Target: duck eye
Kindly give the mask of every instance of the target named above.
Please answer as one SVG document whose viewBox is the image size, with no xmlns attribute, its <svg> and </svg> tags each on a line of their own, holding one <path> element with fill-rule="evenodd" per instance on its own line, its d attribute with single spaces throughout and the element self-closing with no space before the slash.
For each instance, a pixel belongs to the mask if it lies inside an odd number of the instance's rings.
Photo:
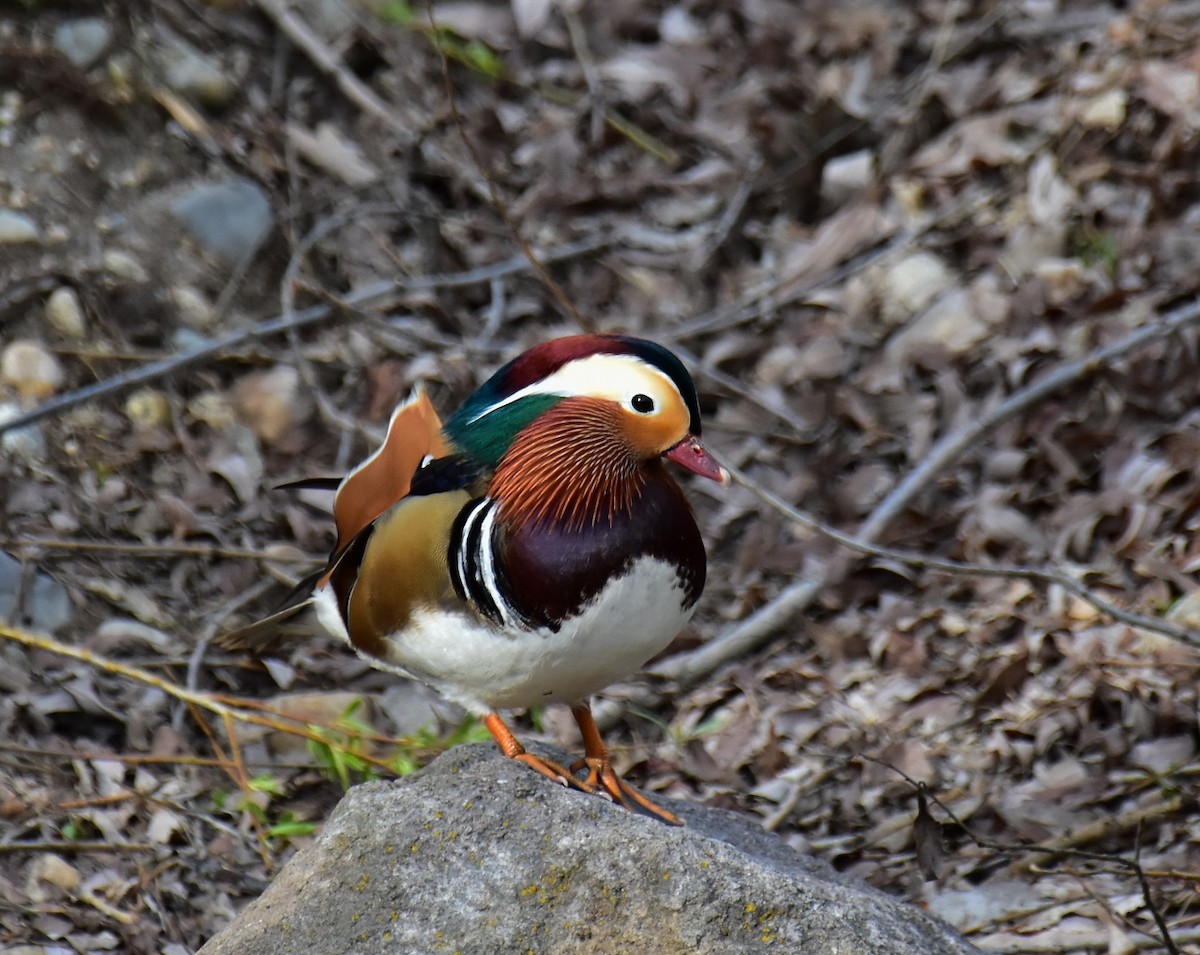
<svg viewBox="0 0 1200 955">
<path fill-rule="evenodd" d="M 635 394 L 630 401 L 631 407 L 637 412 L 643 414 L 648 414 L 655 410 L 655 404 L 652 398 L 644 394 Z"/>
</svg>

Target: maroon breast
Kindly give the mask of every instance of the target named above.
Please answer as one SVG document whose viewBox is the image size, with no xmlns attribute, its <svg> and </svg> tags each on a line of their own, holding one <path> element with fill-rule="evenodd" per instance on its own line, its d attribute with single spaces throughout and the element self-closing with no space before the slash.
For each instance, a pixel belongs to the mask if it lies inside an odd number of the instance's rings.
<svg viewBox="0 0 1200 955">
<path fill-rule="evenodd" d="M 615 511 L 610 519 L 580 527 L 568 527 L 552 521 L 529 522 L 512 528 L 497 524 L 498 581 L 510 603 L 529 623 L 557 629 L 563 620 L 575 615 L 601 591 L 610 580 L 623 574 L 639 557 L 651 557 L 675 567 L 683 593 L 682 607 L 689 608 L 700 598 L 706 579 L 706 557 L 701 536 L 685 496 L 664 468 L 654 466 L 648 480 L 628 507 Z M 679 599 L 674 593 L 664 593 L 663 600 Z"/>
</svg>

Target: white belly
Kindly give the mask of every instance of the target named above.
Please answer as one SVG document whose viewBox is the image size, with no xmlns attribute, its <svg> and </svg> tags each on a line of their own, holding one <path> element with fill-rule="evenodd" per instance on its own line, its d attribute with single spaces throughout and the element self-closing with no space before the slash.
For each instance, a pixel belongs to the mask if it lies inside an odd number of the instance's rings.
<svg viewBox="0 0 1200 955">
<path fill-rule="evenodd" d="M 664 648 L 687 622 L 693 610 L 680 608 L 685 594 L 673 567 L 653 558 L 639 558 L 625 575 L 613 581 L 574 619 L 555 632 L 545 629 L 522 632 L 501 632 L 464 613 L 420 612 L 405 630 L 390 637 L 387 660 L 366 657 L 373 665 L 410 675 L 432 686 L 448 699 L 480 715 L 500 708 L 522 708 L 553 701 L 578 702 L 633 672 Z"/>
</svg>

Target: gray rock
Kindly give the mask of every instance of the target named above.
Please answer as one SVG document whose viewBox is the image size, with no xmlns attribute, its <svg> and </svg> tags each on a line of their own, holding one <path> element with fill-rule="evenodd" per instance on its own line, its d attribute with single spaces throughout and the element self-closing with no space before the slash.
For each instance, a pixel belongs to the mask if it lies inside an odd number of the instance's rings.
<svg viewBox="0 0 1200 955">
<path fill-rule="evenodd" d="M 164 80 L 169 87 L 187 97 L 194 97 L 210 107 L 221 107 L 227 104 L 235 89 L 234 80 L 218 61 L 204 54 L 179 38 L 171 37 L 157 50 L 157 57 L 164 76 Z"/>
<path fill-rule="evenodd" d="M 39 242 L 41 238 L 40 230 L 34 221 L 26 215 L 7 209 L 0 209 L 0 243 L 18 244 Z"/>
<path fill-rule="evenodd" d="M 0 434 L 0 451 L 16 460 L 28 465 L 42 463 L 46 454 L 46 440 L 40 421 L 22 427 L 9 429 Z M 21 415 L 26 410 L 24 406 L 15 402 L 0 402 L 0 422 L 6 422 Z M 0 591 L 0 610 L 3 605 L 2 591 Z M 0 582 L 4 573 L 0 570 Z"/>
<path fill-rule="evenodd" d="M 55 579 L 37 571 L 26 590 L 20 608 L 16 606 L 17 597 L 21 592 L 23 568 L 20 561 L 4 551 L 0 551 L 0 621 L 10 620 L 19 609 L 20 613 L 15 622 L 36 630 L 51 632 L 66 625 L 72 617 L 73 609 L 66 588 Z"/>
<path fill-rule="evenodd" d="M 266 238 L 274 222 L 269 202 L 263 191 L 252 181 L 242 178 L 232 178 L 224 181 L 197 185 L 171 203 L 171 212 L 202 248 L 220 257 L 230 264 L 237 264 L 257 250 Z"/>
<path fill-rule="evenodd" d="M 69 286 L 61 286 L 53 291 L 46 300 L 44 315 L 49 325 L 69 339 L 82 339 L 86 333 L 86 326 L 83 308 L 77 292 Z"/>
<path fill-rule="evenodd" d="M 62 22 L 55 31 L 53 38 L 54 46 L 68 58 L 76 67 L 87 69 L 99 60 L 112 41 L 112 29 L 106 21 L 97 17 L 89 17 Z"/>
<path fill-rule="evenodd" d="M 398 679 L 390 682 L 377 701 L 377 708 L 390 722 L 389 730 L 393 735 L 410 736 L 439 723 L 453 725 L 462 721 L 466 715 L 462 708 L 443 700 L 435 691 L 414 680 Z"/>
<path fill-rule="evenodd" d="M 458 747 L 412 778 L 357 786 L 346 795 L 313 844 L 296 854 L 260 898 L 201 950 L 200 955 L 310 953 L 372 955 L 444 952 L 483 955 L 586 952 L 590 955 L 756 952 L 784 952 L 811 955 L 960 955 L 977 951 L 943 923 L 912 906 L 841 877 L 824 864 L 794 851 L 777 837 L 736 814 L 683 802 L 665 800 L 688 824 L 678 829 L 558 786 L 502 756 L 489 744 Z"/>
</svg>

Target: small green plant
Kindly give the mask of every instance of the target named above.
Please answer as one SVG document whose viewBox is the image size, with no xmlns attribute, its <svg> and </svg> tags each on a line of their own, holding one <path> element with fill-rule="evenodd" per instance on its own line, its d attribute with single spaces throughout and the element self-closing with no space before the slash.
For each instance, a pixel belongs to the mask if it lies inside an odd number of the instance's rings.
<svg viewBox="0 0 1200 955">
<path fill-rule="evenodd" d="M 446 27 L 433 28 L 423 14 L 418 14 L 405 0 L 395 0 L 384 5 L 380 12 L 383 19 L 422 34 L 447 58 L 461 63 L 492 80 L 511 80 L 510 75 L 498 53 L 486 44 L 477 40 L 466 40 Z"/>
<path fill-rule="evenodd" d="M 63 839 L 67 841 L 79 841 L 83 835 L 82 827 L 74 820 L 69 820 L 63 824 L 60 830 Z"/>
<path fill-rule="evenodd" d="M 719 715 L 715 715 L 708 718 L 689 730 L 674 726 L 655 714 L 630 706 L 629 712 L 659 727 L 670 740 L 676 749 L 683 749 L 687 743 L 706 737 L 721 729 L 725 722 L 725 718 Z"/>
<path fill-rule="evenodd" d="M 283 811 L 275 823 L 266 828 L 266 837 L 286 842 L 291 839 L 310 835 L 315 831 L 316 825 L 311 822 L 297 820 L 291 811 Z"/>
<path fill-rule="evenodd" d="M 309 726 L 310 731 L 321 739 L 309 741 L 309 748 L 320 768 L 346 790 L 356 781 L 365 781 L 378 778 L 378 773 L 370 761 L 365 758 L 370 745 L 370 737 L 376 733 L 373 728 L 356 715 L 362 704 L 361 698 L 352 702 L 340 715 L 333 730 L 318 726 Z"/>
<path fill-rule="evenodd" d="M 355 701 L 340 715 L 333 728 L 310 726 L 310 730 L 320 740 L 310 740 L 309 747 L 321 770 L 345 789 L 356 783 L 380 778 L 380 762 L 398 776 L 412 775 L 432 756 L 461 743 L 483 741 L 491 737 L 475 717 L 468 717 L 443 737 L 432 724 L 422 728 L 403 741 L 389 756 L 368 758 L 377 731 L 356 715 L 362 704 L 361 699 Z"/>
<path fill-rule="evenodd" d="M 380 15 L 386 20 L 405 27 L 412 27 L 415 23 L 416 15 L 411 6 L 402 0 L 384 4 L 380 11 Z"/>
<path fill-rule="evenodd" d="M 390 768 L 399 776 L 410 775 L 420 769 L 429 757 L 463 743 L 481 742 L 491 739 L 489 732 L 475 717 L 467 716 L 457 726 L 444 736 L 439 736 L 432 725 L 423 727 L 410 737 L 407 746 L 399 749 L 389 761 Z"/>
<path fill-rule="evenodd" d="M 1109 276 L 1115 275 L 1119 261 L 1119 244 L 1117 236 L 1111 231 L 1097 229 L 1084 225 L 1072 230 L 1067 243 L 1068 250 L 1088 267 L 1100 265 Z"/>
<path fill-rule="evenodd" d="M 266 839 L 284 845 L 292 839 L 312 834 L 315 829 L 315 823 L 298 820 L 292 812 L 285 810 L 276 814 L 272 812 L 272 802 L 287 793 L 281 780 L 269 773 L 263 772 L 247 781 L 247 791 L 231 804 L 231 794 L 223 790 L 215 790 L 212 795 L 214 806 L 219 810 L 248 815 L 253 819 Z"/>
</svg>

